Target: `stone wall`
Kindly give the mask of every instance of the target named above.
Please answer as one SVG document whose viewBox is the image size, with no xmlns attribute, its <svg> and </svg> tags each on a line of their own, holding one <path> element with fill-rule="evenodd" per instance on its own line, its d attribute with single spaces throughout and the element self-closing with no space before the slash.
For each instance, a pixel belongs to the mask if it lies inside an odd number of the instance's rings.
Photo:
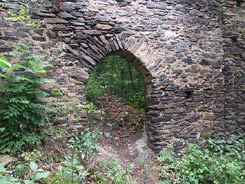
<svg viewBox="0 0 245 184">
<path fill-rule="evenodd" d="M 38 3 L 29 4 L 33 19 L 42 21 L 42 28 L 26 30 L 23 32 L 31 43 L 39 46 L 42 51 L 52 54 L 58 46 L 64 50 L 56 59 L 53 77 L 64 91 L 68 91 L 68 96 L 79 98 L 82 104 L 86 103 L 85 88 L 86 82 L 95 65 L 108 55 L 113 54 L 119 55 L 134 65 L 137 70 L 144 76 L 146 87 L 146 131 L 150 147 L 157 152 L 171 145 L 178 149 L 184 147 L 186 140 L 193 140 L 210 137 L 225 136 L 231 133 L 244 132 L 244 43 L 244 23 L 239 16 L 245 16 L 241 8 L 229 4 L 229 8 L 234 15 L 227 14 L 223 16 L 219 2 L 202 0 L 198 1 L 181 0 L 147 1 L 141 0 L 137 1 L 127 0 L 123 1 L 107 0 L 65 1 L 54 5 L 51 1 L 45 0 Z M 0 25 L 2 37 L 0 51 L 4 53 L 10 51 L 9 43 L 17 41 L 12 39 L 11 33 L 19 34 L 17 39 L 27 39 L 22 34 L 22 28 L 1 19 Z M 7 3 L 2 0 L 3 7 L 6 11 L 12 3 Z M 231 18 L 232 30 L 225 21 Z M 236 17 L 236 22 L 232 19 Z"/>
<path fill-rule="evenodd" d="M 224 34 L 223 32 L 224 42 L 224 68 L 223 70 L 225 82 L 225 106 L 224 110 L 225 126 L 227 133 L 244 133 L 245 127 L 245 2 L 239 1 L 234 1 L 228 0 L 224 9 L 223 20 L 223 26 Z"/>
</svg>

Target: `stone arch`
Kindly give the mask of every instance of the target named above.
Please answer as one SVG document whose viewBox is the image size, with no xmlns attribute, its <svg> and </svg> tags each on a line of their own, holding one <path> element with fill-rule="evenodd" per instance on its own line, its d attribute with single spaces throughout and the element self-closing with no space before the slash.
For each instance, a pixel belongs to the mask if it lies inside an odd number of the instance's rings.
<svg viewBox="0 0 245 184">
<path fill-rule="evenodd" d="M 137 50 L 141 50 L 145 47 L 144 44 L 144 40 L 140 39 L 138 40 L 133 38 L 126 39 L 125 35 L 114 35 L 110 39 L 103 36 L 96 37 L 92 37 L 88 35 L 83 35 L 86 39 L 86 49 L 80 49 L 80 52 L 76 53 L 71 53 L 77 55 L 77 59 L 79 59 L 78 65 L 82 68 L 87 68 L 89 74 L 93 70 L 97 63 L 98 63 L 104 58 L 110 55 L 117 55 L 123 58 L 128 62 L 133 65 L 136 70 L 144 77 L 145 89 L 145 110 L 146 120 L 145 129 L 147 136 L 148 142 L 150 147 L 154 149 L 154 146 L 151 146 L 154 141 L 156 140 L 151 137 L 155 134 L 155 129 L 150 122 L 153 115 L 149 112 L 151 108 L 149 107 L 153 105 L 151 102 L 153 101 L 150 99 L 153 89 L 153 77 L 151 71 L 146 67 L 147 62 L 143 60 L 139 56 Z M 84 82 L 86 83 L 88 76 Z M 87 39 L 89 40 L 87 43 Z"/>
<path fill-rule="evenodd" d="M 100 60 L 110 54 L 117 54 L 128 58 L 145 77 L 148 89 L 146 97 L 148 122 L 148 134 L 149 146 L 157 152 L 172 144 L 174 148 L 183 148 L 186 141 L 209 137 L 225 137 L 237 132 L 244 132 L 244 79 L 242 62 L 245 58 L 241 25 L 234 25 L 234 29 L 230 30 L 230 24 L 226 25 L 224 20 L 236 19 L 240 21 L 241 8 L 245 5 L 236 0 L 238 7 L 236 7 L 234 1 L 227 5 L 228 14 L 233 11 L 233 16 L 228 16 L 221 22 L 221 8 L 217 2 L 201 0 L 193 2 L 185 0 L 173 1 L 131 1 L 101 0 L 95 1 L 69 0 L 55 1 L 53 5 L 51 0 L 41 0 L 37 2 L 26 1 L 34 19 L 41 20 L 42 24 L 40 28 L 28 31 L 31 27 L 25 28 L 13 22 L 7 21 L 4 18 L 8 9 L 19 9 L 19 5 L 13 6 L 9 3 L 0 3 L 4 7 L 0 14 L 0 29 L 1 41 L 0 53 L 6 53 L 13 50 L 8 46 L 15 44 L 17 41 L 34 43 L 44 52 L 53 53 L 59 44 L 64 50 L 59 57 L 55 58 L 58 64 L 54 73 L 57 83 L 72 93 L 71 97 L 81 97 L 81 103 L 83 103 L 85 93 L 84 84 L 88 78 L 89 73 Z M 233 25 L 238 21 L 227 21 Z"/>
</svg>

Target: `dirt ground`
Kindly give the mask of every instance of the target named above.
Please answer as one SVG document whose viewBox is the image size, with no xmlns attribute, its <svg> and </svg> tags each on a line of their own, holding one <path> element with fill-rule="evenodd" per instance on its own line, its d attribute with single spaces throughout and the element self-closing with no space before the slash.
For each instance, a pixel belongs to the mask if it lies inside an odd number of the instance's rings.
<svg viewBox="0 0 245 184">
<path fill-rule="evenodd" d="M 100 142 L 99 155 L 102 155 L 102 157 L 111 157 L 117 161 L 124 169 L 129 168 L 130 165 L 134 165 L 130 173 L 133 183 L 142 184 L 154 184 L 158 183 L 158 177 L 155 168 L 156 155 L 147 146 L 146 136 L 144 130 L 144 112 L 139 112 L 136 108 L 127 105 L 114 99 L 103 97 L 105 98 L 100 98 L 97 102 L 101 110 L 105 112 L 105 118 L 103 121 L 97 122 L 98 124 L 97 128 L 106 135 Z"/>
</svg>

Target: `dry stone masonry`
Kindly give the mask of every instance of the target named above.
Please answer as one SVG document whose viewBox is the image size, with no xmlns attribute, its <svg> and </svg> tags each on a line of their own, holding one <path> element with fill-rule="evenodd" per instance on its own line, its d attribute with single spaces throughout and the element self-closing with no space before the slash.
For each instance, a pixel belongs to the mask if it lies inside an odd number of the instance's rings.
<svg viewBox="0 0 245 184">
<path fill-rule="evenodd" d="M 149 145 L 154 151 L 158 152 L 167 147 L 172 146 L 177 149 L 182 149 L 187 141 L 194 141 L 201 138 L 216 137 L 225 137 L 229 139 L 232 134 L 244 133 L 245 125 L 245 74 L 244 70 L 245 50 L 245 4 L 241 1 L 229 0 L 225 2 L 201 0 L 197 1 L 185 0 L 151 0 L 147 1 L 141 0 L 97 0 L 29 1 L 21 1 L 23 5 L 28 7 L 33 20 L 41 21 L 41 27 L 35 29 L 27 26 L 22 23 L 6 21 L 4 17 L 7 11 L 21 9 L 21 3 L 13 0 L 0 0 L 1 13 L 0 26 L 0 54 L 5 55 L 12 50 L 11 45 L 19 41 L 30 43 L 37 46 L 39 52 L 54 53 L 58 47 L 64 51 L 56 57 L 56 65 L 52 76 L 62 88 L 66 89 L 71 97 L 78 97 L 82 104 L 86 103 L 85 85 L 90 73 L 96 64 L 108 55 L 115 54 L 124 58 L 130 63 L 144 76 L 146 88 L 145 93 L 147 121 L 145 127 Z"/>
</svg>

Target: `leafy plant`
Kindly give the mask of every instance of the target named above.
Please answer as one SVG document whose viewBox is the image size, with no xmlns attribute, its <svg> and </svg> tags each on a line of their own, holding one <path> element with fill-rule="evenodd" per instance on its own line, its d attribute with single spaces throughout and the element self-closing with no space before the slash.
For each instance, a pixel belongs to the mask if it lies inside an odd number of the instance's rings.
<svg viewBox="0 0 245 184">
<path fill-rule="evenodd" d="M 9 18 L 14 21 L 23 21 L 27 19 L 30 19 L 30 15 L 28 13 L 27 7 L 26 9 L 23 5 L 18 13 L 15 13 L 11 12 L 8 17 Z"/>
<path fill-rule="evenodd" d="M 96 119 L 98 119 L 103 120 L 103 119 L 105 112 L 98 109 L 94 104 L 95 103 L 89 102 L 86 104 L 85 104 L 84 108 L 87 113 L 88 117 L 88 118 L 90 121 Z"/>
<path fill-rule="evenodd" d="M 89 171 L 84 167 L 84 162 L 88 160 L 92 155 L 95 151 L 96 152 L 98 147 L 97 142 L 101 134 L 97 131 L 90 131 L 89 129 L 85 129 L 83 132 L 79 133 L 78 130 L 74 129 L 72 135 L 72 136 L 68 143 L 68 147 L 70 148 L 70 155 L 65 156 L 65 162 L 64 162 L 59 170 L 45 180 L 46 183 L 55 184 L 78 184 L 89 175 Z"/>
<path fill-rule="evenodd" d="M 39 151 L 35 149 L 33 151 L 29 152 L 25 152 L 21 155 L 23 156 L 25 160 L 34 161 L 39 161 L 42 157 L 42 153 Z"/>
<path fill-rule="evenodd" d="M 13 171 L 9 171 L 5 169 L 4 164 L 1 164 L 0 162 L 0 183 L 7 184 L 20 184 L 24 182 L 26 184 L 33 184 L 40 180 L 48 177 L 49 173 L 50 172 L 47 172 L 42 169 L 38 168 L 38 165 L 34 162 L 31 161 L 29 165 L 30 172 L 29 179 L 25 180 L 13 176 Z"/>
<path fill-rule="evenodd" d="M 72 137 L 70 140 L 68 145 L 72 152 L 75 152 L 81 156 L 79 157 L 83 160 L 84 159 L 88 159 L 93 153 L 97 151 L 98 147 L 97 141 L 99 140 L 101 134 L 97 130 L 91 131 L 88 129 L 82 130 L 84 131 L 79 134 L 78 132 L 75 128 L 73 131 Z"/>
<path fill-rule="evenodd" d="M 97 80 L 92 77 L 90 77 L 87 84 L 86 88 L 86 92 L 87 96 L 90 101 L 95 102 L 97 98 L 98 97 L 104 95 L 106 92 L 106 87 L 105 87 L 101 85 L 100 84 Z"/>
<path fill-rule="evenodd" d="M 0 76 L 0 126 L 1 130 L 0 139 L 0 152 L 4 153 L 8 153 L 10 152 L 15 153 L 19 152 L 28 146 L 32 146 L 41 142 L 46 137 L 41 132 L 42 128 L 48 124 L 48 113 L 50 109 L 39 101 L 38 99 L 43 98 L 49 95 L 41 89 L 41 85 L 51 81 L 45 78 L 47 73 L 46 69 L 51 65 L 45 61 L 45 57 L 41 56 L 32 56 L 29 46 L 19 47 L 22 54 L 18 56 L 20 64 L 11 64 L 7 58 L 1 57 L 0 65 L 2 69 Z"/>
<path fill-rule="evenodd" d="M 36 21 L 31 20 L 31 16 L 30 16 L 27 8 L 23 6 L 22 6 L 20 10 L 18 11 L 20 12 L 10 12 L 8 16 L 5 18 L 12 21 L 21 22 L 26 22 L 26 25 L 31 26 L 34 28 L 35 28 L 39 27 L 39 23 Z"/>
<path fill-rule="evenodd" d="M 64 164 L 61 166 L 60 170 L 56 172 L 52 175 L 46 179 L 45 178 L 45 183 L 50 184 L 79 184 L 81 180 L 86 178 L 89 174 L 89 173 L 81 163 L 78 157 L 74 155 L 72 156 L 67 156 L 66 155 Z"/>
<path fill-rule="evenodd" d="M 243 182 L 245 178 L 244 163 L 244 141 L 236 142 L 236 145 L 226 145 L 224 141 L 218 140 L 210 140 L 204 142 L 199 145 L 195 144 L 190 144 L 189 149 L 190 147 L 189 153 L 185 155 L 178 161 L 174 160 L 171 153 L 164 153 L 157 158 L 163 163 L 161 170 L 162 171 L 161 176 L 162 180 L 169 183 L 174 183 L 177 179 L 178 183 L 185 184 L 193 183 L 194 184 L 207 184 L 211 183 L 218 184 L 229 184 L 233 183 L 235 184 L 239 184 Z"/>
<path fill-rule="evenodd" d="M 128 168 L 125 169 L 121 167 L 119 163 L 113 160 L 110 161 L 106 161 L 106 162 L 101 161 L 100 164 L 100 166 L 103 171 L 103 175 L 100 173 L 99 172 L 96 174 L 94 179 L 96 183 L 103 184 L 131 184 L 133 183 L 129 175 L 130 171 L 132 170 L 133 166 L 131 163 Z"/>
<path fill-rule="evenodd" d="M 11 66 L 11 64 L 10 64 L 8 59 L 4 57 L 0 57 L 0 67 L 3 69 L 10 68 Z"/>
</svg>

